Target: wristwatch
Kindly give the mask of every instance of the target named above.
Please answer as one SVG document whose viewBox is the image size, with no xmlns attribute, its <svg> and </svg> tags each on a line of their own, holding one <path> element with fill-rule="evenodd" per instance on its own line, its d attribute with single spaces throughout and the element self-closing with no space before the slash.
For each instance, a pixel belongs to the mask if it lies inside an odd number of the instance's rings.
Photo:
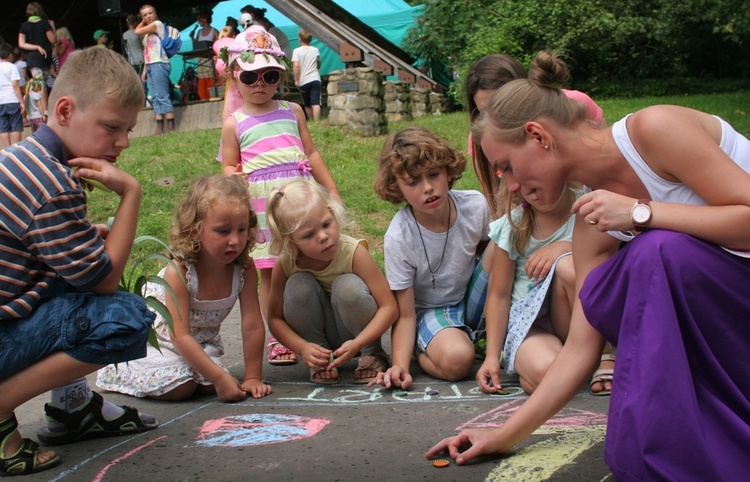
<svg viewBox="0 0 750 482">
<path fill-rule="evenodd" d="M 635 231 L 640 232 L 647 230 L 652 217 L 652 210 L 650 206 L 650 200 L 646 199 L 640 199 L 632 206 L 630 213 L 630 217 L 634 227 Z"/>
</svg>

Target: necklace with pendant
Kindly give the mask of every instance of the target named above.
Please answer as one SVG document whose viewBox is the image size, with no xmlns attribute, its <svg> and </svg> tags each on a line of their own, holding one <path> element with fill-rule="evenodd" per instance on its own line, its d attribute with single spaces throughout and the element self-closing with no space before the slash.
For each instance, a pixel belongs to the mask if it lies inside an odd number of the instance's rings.
<svg viewBox="0 0 750 482">
<path fill-rule="evenodd" d="M 534 213 L 531 213 L 531 216 L 533 224 L 536 229 L 541 236 L 541 238 L 536 238 L 542 240 L 548 238 L 542 230 L 537 222 L 536 217 Z"/>
<path fill-rule="evenodd" d="M 424 240 L 421 231 L 419 223 L 416 218 L 413 209 L 410 207 L 416 225 L 427 262 L 428 268 L 431 274 L 432 287 L 433 291 L 436 287 L 435 275 L 439 270 L 443 263 L 447 245 L 450 226 L 451 204 L 451 200 L 449 195 L 448 200 L 448 218 L 443 249 L 442 252 L 440 262 L 433 271 L 429 258 Z"/>
</svg>

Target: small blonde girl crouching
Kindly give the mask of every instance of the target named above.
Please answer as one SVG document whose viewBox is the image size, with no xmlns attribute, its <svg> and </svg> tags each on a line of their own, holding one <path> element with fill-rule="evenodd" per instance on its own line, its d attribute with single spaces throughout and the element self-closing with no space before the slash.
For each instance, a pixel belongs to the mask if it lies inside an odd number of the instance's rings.
<svg viewBox="0 0 750 482">
<path fill-rule="evenodd" d="M 325 188 L 312 181 L 300 180 L 291 182 L 271 192 L 267 200 L 266 219 L 272 235 L 270 251 L 278 256 L 273 268 L 269 302 L 268 320 L 271 333 L 283 344 L 299 355 L 310 369 L 310 382 L 327 384 L 339 382 L 338 368 L 361 352 L 354 375 L 354 383 L 368 383 L 388 368 L 388 358 L 381 346 L 381 337 L 396 320 L 398 312 L 396 301 L 383 275 L 369 253 L 367 242 L 340 233 L 340 226 L 345 224 L 345 210 L 338 201 L 332 200 Z"/>
</svg>

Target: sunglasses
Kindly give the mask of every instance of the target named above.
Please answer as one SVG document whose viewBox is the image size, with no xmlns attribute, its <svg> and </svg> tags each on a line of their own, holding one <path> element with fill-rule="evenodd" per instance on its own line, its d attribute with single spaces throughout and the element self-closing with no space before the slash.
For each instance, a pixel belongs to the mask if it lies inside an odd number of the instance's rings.
<svg viewBox="0 0 750 482">
<path fill-rule="evenodd" d="M 267 70 L 260 74 L 255 71 L 235 71 L 234 74 L 235 78 L 239 79 L 241 83 L 247 86 L 255 86 L 262 79 L 266 85 L 275 85 L 279 83 L 281 79 L 281 72 L 277 70 Z"/>
</svg>

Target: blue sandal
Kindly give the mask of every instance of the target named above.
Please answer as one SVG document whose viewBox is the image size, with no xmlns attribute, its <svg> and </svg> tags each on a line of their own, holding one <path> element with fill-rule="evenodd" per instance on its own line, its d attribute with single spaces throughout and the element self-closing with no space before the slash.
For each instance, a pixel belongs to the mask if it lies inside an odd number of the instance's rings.
<svg viewBox="0 0 750 482">
<path fill-rule="evenodd" d="M 158 426 L 158 421 L 152 416 L 145 414 L 141 414 L 134 407 L 122 406 L 124 413 L 115 419 L 108 420 L 102 415 L 103 397 L 94 391 L 92 398 L 81 410 L 70 413 L 50 404 L 45 404 L 45 412 L 48 418 L 65 425 L 65 429 L 60 431 L 52 431 L 45 427 L 36 432 L 39 439 L 44 445 L 61 445 L 93 438 L 134 434 L 153 429 Z"/>
<path fill-rule="evenodd" d="M 13 415 L 0 423 L 0 476 L 8 476 L 25 475 L 42 471 L 50 468 L 56 465 L 60 462 L 60 457 L 56 455 L 49 460 L 43 463 L 38 463 L 37 458 L 39 450 L 39 444 L 27 438 L 22 438 L 22 443 L 18 450 L 13 454 L 8 456 L 3 456 L 5 449 L 5 445 L 8 439 L 17 430 L 18 424 L 14 413 Z"/>
</svg>

